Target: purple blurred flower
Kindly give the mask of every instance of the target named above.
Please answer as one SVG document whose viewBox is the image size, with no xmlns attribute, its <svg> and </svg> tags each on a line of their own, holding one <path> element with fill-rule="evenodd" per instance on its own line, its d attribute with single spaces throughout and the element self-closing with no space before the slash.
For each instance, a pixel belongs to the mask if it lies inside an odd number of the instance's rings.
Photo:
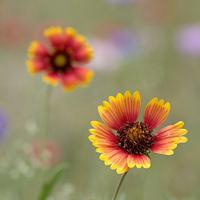
<svg viewBox="0 0 200 200">
<path fill-rule="evenodd" d="M 133 32 L 129 30 L 123 29 L 121 30 L 117 30 L 114 32 L 112 34 L 110 39 L 112 43 L 116 46 L 116 48 L 120 49 L 121 53 L 123 56 L 124 57 L 129 56 L 134 53 L 138 52 L 138 43 L 139 37 Z"/>
<path fill-rule="evenodd" d="M 7 118 L 3 110 L 0 110 L 0 137 L 1 139 L 4 135 L 6 131 L 7 127 Z"/>
<path fill-rule="evenodd" d="M 91 43 L 94 49 L 95 55 L 93 60 L 90 64 L 90 67 L 94 69 L 95 70 L 108 70 L 106 71 L 117 69 L 124 62 L 131 57 L 136 55 L 136 54 L 140 53 L 139 44 L 139 40 L 138 42 L 139 37 L 131 31 L 126 29 L 117 29 L 113 30 L 112 30 L 102 37 L 96 37 L 91 39 Z"/>
<path fill-rule="evenodd" d="M 193 25 L 187 26 L 186 26 L 179 30 L 176 36 L 177 47 L 179 51 L 180 51 L 184 54 L 189 55 L 199 56 L 200 54 L 200 24 Z"/>
</svg>

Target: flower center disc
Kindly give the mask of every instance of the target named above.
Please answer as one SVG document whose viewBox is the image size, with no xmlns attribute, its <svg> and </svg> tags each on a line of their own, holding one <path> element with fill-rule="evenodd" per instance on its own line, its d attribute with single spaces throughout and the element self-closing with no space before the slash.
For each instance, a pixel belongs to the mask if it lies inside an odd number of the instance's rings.
<svg viewBox="0 0 200 200">
<path fill-rule="evenodd" d="M 60 67 L 64 67 L 66 65 L 67 61 L 66 57 L 64 55 L 60 54 L 61 55 L 57 55 L 54 59 L 55 59 L 54 62 L 56 66 Z"/>
<path fill-rule="evenodd" d="M 118 142 L 118 146 L 123 148 L 126 151 L 131 154 L 140 154 L 138 155 L 144 154 L 148 155 L 149 151 L 150 148 L 153 142 L 153 137 L 151 133 L 151 129 L 150 131 L 143 122 L 136 122 L 132 124 L 127 124 L 117 131 Z"/>
<path fill-rule="evenodd" d="M 71 58 L 69 54 L 67 52 L 63 51 L 58 51 L 52 54 L 50 59 L 51 69 L 55 72 L 65 72 L 72 67 L 71 62 Z"/>
</svg>

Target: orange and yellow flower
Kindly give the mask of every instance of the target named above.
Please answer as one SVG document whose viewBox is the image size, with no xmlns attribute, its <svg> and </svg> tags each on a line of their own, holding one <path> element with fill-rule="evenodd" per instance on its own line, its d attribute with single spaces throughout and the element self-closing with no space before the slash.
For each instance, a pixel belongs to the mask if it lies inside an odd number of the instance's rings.
<svg viewBox="0 0 200 200">
<path fill-rule="evenodd" d="M 58 83 L 62 84 L 65 90 L 70 90 L 80 85 L 87 85 L 93 77 L 93 72 L 87 68 L 82 66 L 84 64 L 90 61 L 93 56 L 93 51 L 89 44 L 87 43 L 85 38 L 77 33 L 73 28 L 69 27 L 65 29 L 58 27 L 51 27 L 44 31 L 44 35 L 48 40 L 50 44 L 48 48 L 43 44 L 37 41 L 33 41 L 30 45 L 28 52 L 29 52 L 29 58 L 27 62 L 28 71 L 33 74 L 40 73 L 44 73 L 43 80 L 47 83 L 54 86 L 58 84 Z"/>
<path fill-rule="evenodd" d="M 89 139 L 96 148 L 96 151 L 101 154 L 99 158 L 104 161 L 105 165 L 110 165 L 110 168 L 120 174 L 127 172 L 129 169 L 134 167 L 139 168 L 149 168 L 151 164 L 149 155 L 151 152 L 166 155 L 172 155 L 178 144 L 187 142 L 187 138 L 183 136 L 187 133 L 187 129 L 183 129 L 184 123 L 180 121 L 154 132 L 153 134 L 153 130 L 162 124 L 166 119 L 170 111 L 170 104 L 162 99 L 153 98 L 147 105 L 144 112 L 143 120 L 139 123 L 138 119 L 141 103 L 141 97 L 139 92 L 137 91 L 132 94 L 128 91 L 126 91 L 123 96 L 120 92 L 115 97 L 111 95 L 107 101 L 103 101 L 103 104 L 98 107 L 99 114 L 103 122 L 94 121 L 90 122 L 93 128 L 90 131 Z"/>
</svg>

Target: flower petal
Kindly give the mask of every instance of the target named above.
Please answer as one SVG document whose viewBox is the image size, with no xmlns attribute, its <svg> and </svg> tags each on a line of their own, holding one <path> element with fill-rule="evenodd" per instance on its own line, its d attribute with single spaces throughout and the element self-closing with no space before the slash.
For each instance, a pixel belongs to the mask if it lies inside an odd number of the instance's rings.
<svg viewBox="0 0 200 200">
<path fill-rule="evenodd" d="M 128 154 L 127 163 L 128 167 L 130 168 L 134 168 L 136 164 L 134 158 L 134 157 L 131 153 L 129 156 Z"/>
<path fill-rule="evenodd" d="M 71 36 L 71 38 L 68 34 L 68 38 L 72 39 L 69 41 L 69 45 L 73 52 L 74 53 L 75 53 L 80 50 L 86 47 L 87 47 L 86 38 L 84 36 L 80 35 Z"/>
<path fill-rule="evenodd" d="M 89 136 L 90 141 L 92 142 L 94 146 L 102 148 L 103 147 L 112 147 L 116 146 L 117 148 L 117 139 L 115 135 L 113 134 L 111 129 L 106 125 L 97 121 L 92 121 L 91 124 L 94 128 L 89 130 L 92 135 Z"/>
<path fill-rule="evenodd" d="M 61 84 L 63 85 L 65 91 L 70 91 L 76 88 L 79 82 L 79 81 L 77 77 L 73 71 L 74 70 L 70 70 L 68 71 L 60 77 Z"/>
<path fill-rule="evenodd" d="M 89 130 L 91 134 L 89 137 L 89 139 L 96 148 L 97 146 L 97 152 L 101 153 L 100 157 L 99 155 L 100 160 L 104 161 L 105 165 L 110 165 L 111 169 L 116 170 L 117 174 L 122 174 L 128 170 L 127 159 L 128 154 L 118 147 L 118 141 L 115 135 L 112 133 L 112 129 L 111 129 L 106 125 L 97 121 L 92 121 L 91 124 L 94 128 Z"/>
<path fill-rule="evenodd" d="M 67 91 L 72 90 L 76 88 L 78 86 L 86 86 L 91 80 L 93 76 L 93 72 L 90 70 L 86 68 L 80 67 L 75 67 L 69 70 L 64 74 L 63 73 L 61 77 L 60 75 L 60 80 L 66 92 Z"/>
<path fill-rule="evenodd" d="M 120 153 L 116 154 L 110 158 L 109 158 L 111 162 L 112 163 L 110 167 L 112 170 L 116 170 L 117 174 L 121 174 L 125 173 L 129 169 L 127 165 L 127 160 L 128 154 L 122 151 Z"/>
<path fill-rule="evenodd" d="M 63 29 L 60 27 L 50 27 L 44 31 L 44 36 L 47 37 L 52 46 L 57 50 L 59 49 L 62 50 L 65 48 L 67 42 L 67 38 L 65 34 L 64 33 Z"/>
<path fill-rule="evenodd" d="M 51 72 L 47 73 L 47 74 L 43 76 L 43 81 L 47 83 L 48 84 L 53 85 L 51 86 L 56 86 L 59 80 L 59 78 L 58 74 L 53 72 Z"/>
<path fill-rule="evenodd" d="M 145 155 L 139 155 L 131 154 L 128 156 L 127 163 L 129 168 L 133 168 L 134 167 L 139 168 L 143 167 L 144 168 L 148 168 L 152 165 L 151 164 L 149 157 Z"/>
<path fill-rule="evenodd" d="M 125 91 L 124 97 L 120 92 L 116 97 L 110 96 L 109 98 L 109 102 L 105 101 L 104 100 L 103 105 L 98 107 L 98 110 L 101 118 L 107 125 L 116 130 L 118 130 L 126 123 L 132 123 L 136 121 L 139 114 L 141 101 L 140 95 L 138 91 L 137 91 L 133 94 L 132 95 L 129 91 Z"/>
<path fill-rule="evenodd" d="M 78 62 L 85 62 L 83 63 L 90 61 L 93 56 L 93 50 L 89 45 L 87 46 L 86 46 L 78 50 L 77 49 L 75 53 L 74 51 L 73 59 Z"/>
<path fill-rule="evenodd" d="M 145 109 L 144 118 L 144 122 L 148 127 L 151 130 L 157 127 L 163 123 L 166 119 L 167 118 L 170 111 L 170 106 L 169 102 L 166 102 L 165 104 L 164 100 L 157 101 L 159 100 L 157 98 L 153 98 L 147 105 Z"/>
<path fill-rule="evenodd" d="M 135 122 L 137 120 L 140 110 L 141 100 L 140 93 L 137 91 L 133 93 L 133 95 L 128 91 L 126 91 L 124 95 L 124 105 L 125 105 L 123 109 L 124 110 L 124 114 L 126 117 L 126 121 L 129 122 Z"/>
<path fill-rule="evenodd" d="M 27 68 L 30 74 L 33 74 L 44 71 L 47 69 L 48 69 L 49 66 L 47 62 L 46 64 L 43 60 L 36 60 L 33 59 L 29 60 L 26 62 Z"/>
<path fill-rule="evenodd" d="M 36 41 L 35 41 L 31 42 L 31 43 L 29 47 L 28 52 L 30 58 L 36 58 L 34 57 L 39 58 L 41 59 L 42 58 L 46 59 L 45 58 L 49 55 L 48 52 L 47 48 L 43 45 L 43 44 Z"/>
<path fill-rule="evenodd" d="M 186 129 L 183 129 L 184 123 L 181 121 L 173 125 L 170 125 L 160 130 L 156 133 L 154 137 L 154 141 L 152 147 L 151 146 L 151 151 L 155 153 L 167 155 L 173 155 L 174 152 L 173 151 L 177 146 L 177 144 L 187 142 L 187 138 L 182 135 L 184 135 L 188 132 L 187 131 Z"/>
<path fill-rule="evenodd" d="M 74 72 L 76 76 L 79 81 L 79 84 L 84 86 L 85 85 L 86 85 L 90 82 L 93 77 L 93 72 L 87 68 L 81 67 L 75 67 L 74 70 Z"/>
</svg>

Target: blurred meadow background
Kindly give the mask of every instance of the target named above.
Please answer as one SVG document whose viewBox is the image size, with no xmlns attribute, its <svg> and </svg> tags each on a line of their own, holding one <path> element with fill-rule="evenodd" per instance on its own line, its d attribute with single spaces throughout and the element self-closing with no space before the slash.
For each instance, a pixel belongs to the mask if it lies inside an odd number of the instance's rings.
<svg viewBox="0 0 200 200">
<path fill-rule="evenodd" d="M 103 164 L 88 139 L 90 124 L 90 120 L 98 120 L 97 106 L 110 95 L 114 95 L 119 92 L 139 90 L 142 95 L 142 112 L 146 103 L 154 96 L 168 100 L 172 107 L 170 115 L 165 124 L 183 120 L 188 131 L 189 142 L 184 145 L 179 145 L 173 156 L 168 156 L 151 155 L 152 165 L 150 169 L 144 170 L 132 169 L 128 175 L 121 190 L 118 200 L 200 200 L 200 173 L 199 144 L 200 136 L 199 132 L 200 66 L 200 4 L 199 0 L 62 0 L 58 1 L 40 0 L 0 0 L 0 146 L 0 200 L 36 200 L 44 184 L 50 180 L 57 169 L 62 165 L 67 166 L 47 200 L 110 200 L 120 177 Z M 42 30 L 51 25 L 72 26 L 87 37 L 94 49 L 94 59 L 88 66 L 95 71 L 95 77 L 89 86 L 85 88 L 79 88 L 66 94 L 60 86 L 54 88 L 50 100 L 50 114 L 49 133 L 45 134 L 45 115 L 47 92 L 47 85 L 42 82 L 40 74 L 32 77 L 27 72 L 25 62 L 27 58 L 27 49 L 31 40 L 43 40 Z"/>
</svg>

